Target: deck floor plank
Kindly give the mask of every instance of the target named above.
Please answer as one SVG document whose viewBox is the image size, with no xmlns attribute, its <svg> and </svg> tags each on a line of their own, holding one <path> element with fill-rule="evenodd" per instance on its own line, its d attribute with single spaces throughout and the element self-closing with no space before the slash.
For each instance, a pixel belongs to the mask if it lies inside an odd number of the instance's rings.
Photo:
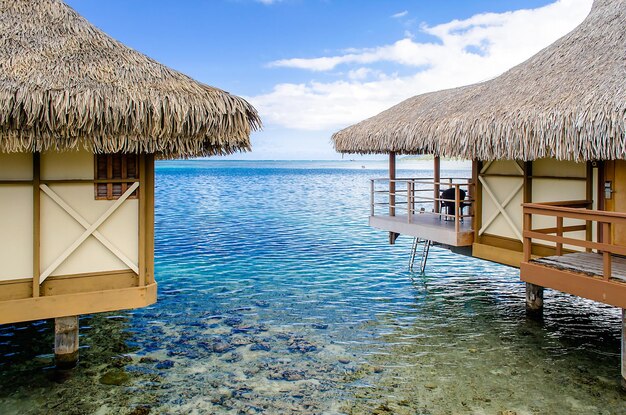
<svg viewBox="0 0 626 415">
<path fill-rule="evenodd" d="M 530 262 L 553 268 L 574 272 L 592 277 L 603 278 L 603 259 L 602 254 L 596 253 L 579 252 L 567 254 L 560 256 L 553 256 L 540 258 L 531 260 Z M 614 282 L 621 282 L 626 283 L 626 258 L 620 256 L 612 255 L 612 276 L 610 280 Z"/>
<path fill-rule="evenodd" d="M 382 215 L 370 216 L 370 225 L 379 229 L 395 232 L 404 235 L 429 239 L 436 242 L 448 245 L 457 246 L 470 246 L 473 241 L 473 230 L 471 218 L 466 218 L 460 225 L 459 233 L 455 233 L 455 222 L 452 220 L 446 221 L 437 214 L 425 213 L 419 213 L 412 215 L 410 224 L 407 215 L 387 216 Z"/>
</svg>

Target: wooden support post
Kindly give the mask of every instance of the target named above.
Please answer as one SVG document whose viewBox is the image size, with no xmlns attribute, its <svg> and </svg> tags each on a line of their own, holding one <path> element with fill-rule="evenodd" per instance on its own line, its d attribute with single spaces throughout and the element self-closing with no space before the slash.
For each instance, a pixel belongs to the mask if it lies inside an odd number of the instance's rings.
<svg viewBox="0 0 626 415">
<path fill-rule="evenodd" d="M 389 216 L 395 216 L 395 209 L 396 199 L 395 195 L 396 193 L 396 157 L 395 152 L 390 152 L 389 157 Z"/>
<path fill-rule="evenodd" d="M 621 349 L 621 385 L 623 390 L 626 391 L 626 310 L 622 308 L 622 326 Z"/>
<path fill-rule="evenodd" d="M 55 318 L 55 364 L 58 369 L 69 369 L 75 367 L 78 362 L 79 354 L 78 350 L 79 344 L 79 331 L 78 316 L 70 316 L 68 317 L 63 317 Z"/>
<path fill-rule="evenodd" d="M 138 286 L 142 287 L 146 285 L 146 224 L 146 172 L 146 155 L 143 154 L 139 156 L 139 175 L 140 181 L 139 190 L 139 205 L 138 214 L 139 218 L 138 235 L 138 266 L 139 270 L 138 275 Z"/>
<path fill-rule="evenodd" d="M 523 203 L 532 203 L 532 162 L 524 162 L 523 167 L 523 184 L 524 188 L 523 193 Z"/>
<path fill-rule="evenodd" d="M 435 155 L 434 160 L 433 168 L 434 174 L 434 191 L 433 195 L 435 200 L 434 203 L 434 210 L 435 214 L 440 212 L 440 207 L 441 203 L 438 199 L 440 198 L 440 178 L 441 180 L 440 171 L 440 157 Z"/>
<path fill-rule="evenodd" d="M 396 181 L 396 156 L 395 152 L 390 152 L 389 155 L 389 216 L 395 216 L 396 211 L 395 207 L 396 203 Z M 389 243 L 393 245 L 399 235 L 393 232 L 389 232 Z"/>
<path fill-rule="evenodd" d="M 40 212 L 41 208 L 40 187 L 40 153 L 36 151 L 33 155 L 33 246 L 32 250 L 33 260 L 32 297 L 34 298 L 39 297 L 40 291 L 40 277 L 41 273 L 40 258 L 41 256 L 40 239 L 41 217 Z"/>
<path fill-rule="evenodd" d="M 526 308 L 527 312 L 536 313 L 541 313 L 543 309 L 543 304 L 544 288 L 540 286 L 529 283 L 526 283 Z"/>
<path fill-rule="evenodd" d="M 605 195 L 604 184 L 606 177 L 606 172 L 605 170 L 606 166 L 604 161 L 599 161 L 596 163 L 598 167 L 597 176 L 597 192 L 596 197 L 598 210 L 607 210 L 606 201 Z M 597 238 L 596 236 L 597 241 L 603 241 L 603 227 L 601 222 L 597 222 L 596 226 Z"/>
<path fill-rule="evenodd" d="M 472 208 L 473 215 L 472 220 L 472 226 L 474 230 L 474 243 L 480 243 L 480 236 L 479 232 L 482 226 L 482 185 L 479 179 L 479 175 L 482 168 L 482 162 L 478 160 L 473 160 L 472 165 L 472 177 L 474 193 L 471 199 L 473 199 Z"/>
<path fill-rule="evenodd" d="M 593 162 L 589 161 L 586 164 L 586 200 L 592 202 L 593 200 Z M 593 233 L 592 229 L 593 223 L 592 221 L 586 221 L 585 239 L 590 242 L 593 238 Z M 586 252 L 592 252 L 591 248 L 586 248 Z M 587 208 L 594 209 L 593 204 Z"/>
<path fill-rule="evenodd" d="M 154 269 L 154 224 L 155 204 L 154 197 L 155 181 L 154 183 L 155 175 L 154 154 L 146 154 L 146 170 L 144 187 L 143 191 L 146 196 L 146 255 L 145 259 L 146 263 L 146 284 L 152 284 L 155 282 Z"/>
<path fill-rule="evenodd" d="M 526 283 L 526 311 L 532 314 L 540 314 L 543 310 L 543 306 L 544 288 L 540 286 L 529 283 Z M 523 199 L 524 203 L 532 203 L 532 161 L 526 161 L 523 165 Z M 524 241 L 524 255 L 525 261 L 530 260 L 532 253 L 532 239 L 526 238 Z M 532 215 L 524 215 L 524 228 L 532 229 Z"/>
</svg>

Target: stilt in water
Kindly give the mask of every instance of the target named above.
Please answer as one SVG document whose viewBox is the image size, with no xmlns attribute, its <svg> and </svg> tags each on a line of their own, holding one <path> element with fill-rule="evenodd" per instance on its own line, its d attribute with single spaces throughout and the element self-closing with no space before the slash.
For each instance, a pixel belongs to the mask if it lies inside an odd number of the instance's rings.
<svg viewBox="0 0 626 415">
<path fill-rule="evenodd" d="M 79 354 L 78 350 L 79 344 L 79 331 L 78 316 L 65 317 L 55 318 L 55 364 L 58 369 L 69 369 L 75 367 L 78 362 Z"/>
<path fill-rule="evenodd" d="M 535 314 L 542 313 L 543 309 L 543 300 L 544 288 L 540 286 L 529 283 L 526 283 L 526 311 Z"/>
</svg>

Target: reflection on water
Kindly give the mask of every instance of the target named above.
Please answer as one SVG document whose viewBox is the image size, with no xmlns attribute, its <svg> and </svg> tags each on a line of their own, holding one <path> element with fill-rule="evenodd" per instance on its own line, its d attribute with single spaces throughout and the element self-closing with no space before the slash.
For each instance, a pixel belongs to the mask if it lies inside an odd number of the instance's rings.
<svg viewBox="0 0 626 415">
<path fill-rule="evenodd" d="M 401 237 L 397 246 L 387 246 L 385 233 L 367 228 L 369 177 L 385 175 L 383 171 L 340 169 L 331 165 L 227 164 L 212 162 L 162 162 L 157 169 L 156 270 L 159 283 L 159 304 L 142 310 L 81 318 L 81 365 L 66 378 L 51 369 L 52 324 L 42 322 L 0 327 L 0 414 L 181 413 L 251 414 L 259 413 L 448 414 L 464 413 L 571 414 L 626 414 L 624 398 L 619 391 L 619 311 L 559 293 L 547 292 L 543 323 L 526 319 L 522 286 L 516 270 L 460 256 L 434 247 L 425 277 L 406 271 L 411 240 Z"/>
</svg>

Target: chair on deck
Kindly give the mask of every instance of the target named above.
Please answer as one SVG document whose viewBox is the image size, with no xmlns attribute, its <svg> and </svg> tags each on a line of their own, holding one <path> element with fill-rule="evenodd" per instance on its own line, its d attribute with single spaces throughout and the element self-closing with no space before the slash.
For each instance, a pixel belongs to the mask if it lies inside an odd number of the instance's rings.
<svg viewBox="0 0 626 415">
<path fill-rule="evenodd" d="M 440 211 L 448 215 L 455 215 L 455 201 L 456 195 L 455 189 L 456 188 L 452 187 L 442 191 L 440 198 L 445 200 L 441 200 L 441 207 Z M 466 193 L 464 189 L 459 189 L 459 200 L 460 202 L 458 207 L 459 211 L 459 215 L 461 216 L 460 220 L 463 221 L 463 209 L 471 204 L 465 203 Z M 454 220 L 454 218 L 450 218 L 449 216 L 445 216 L 443 220 Z"/>
</svg>

